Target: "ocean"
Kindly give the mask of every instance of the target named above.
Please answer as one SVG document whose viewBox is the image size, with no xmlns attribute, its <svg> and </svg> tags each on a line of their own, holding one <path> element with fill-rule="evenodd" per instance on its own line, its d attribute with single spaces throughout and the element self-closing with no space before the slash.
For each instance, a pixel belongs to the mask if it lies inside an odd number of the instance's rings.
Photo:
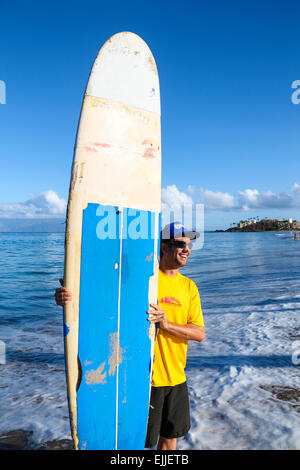
<svg viewBox="0 0 300 470">
<path fill-rule="evenodd" d="M 187 265 L 181 272 L 195 281 L 199 289 L 206 329 L 206 339 L 201 343 L 190 342 L 186 370 L 191 410 L 191 429 L 185 437 L 178 440 L 178 449 L 300 449 L 300 241 L 296 241 L 288 234 L 262 233 L 205 233 L 203 249 L 192 252 Z M 0 261 L 1 286 L 0 295 L 0 449 L 72 449 L 67 404 L 64 363 L 62 309 L 55 305 L 54 292 L 63 273 L 64 237 L 63 233 L 0 233 L 1 256 Z"/>
</svg>

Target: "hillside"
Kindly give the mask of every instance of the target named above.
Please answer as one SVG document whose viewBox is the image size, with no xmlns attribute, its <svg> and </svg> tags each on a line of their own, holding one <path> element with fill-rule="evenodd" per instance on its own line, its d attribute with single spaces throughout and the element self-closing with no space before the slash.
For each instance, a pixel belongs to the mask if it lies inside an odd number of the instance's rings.
<svg viewBox="0 0 300 470">
<path fill-rule="evenodd" d="M 256 232 L 277 231 L 286 231 L 299 230 L 300 226 L 299 222 L 295 221 L 291 223 L 289 221 L 285 221 L 274 219 L 275 220 L 268 219 L 264 219 L 260 221 L 256 221 L 256 223 L 246 223 L 240 222 L 239 226 L 233 227 L 224 231 L 227 232 Z"/>
</svg>

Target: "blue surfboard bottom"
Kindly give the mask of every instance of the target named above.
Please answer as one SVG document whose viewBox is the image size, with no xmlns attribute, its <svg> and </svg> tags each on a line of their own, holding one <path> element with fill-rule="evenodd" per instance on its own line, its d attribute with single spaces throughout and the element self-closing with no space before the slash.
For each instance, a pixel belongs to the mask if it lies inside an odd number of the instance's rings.
<svg viewBox="0 0 300 470">
<path fill-rule="evenodd" d="M 83 212 L 81 266 L 79 332 L 78 352 L 82 371 L 81 381 L 77 394 L 77 422 L 79 449 L 120 450 L 140 450 L 144 448 L 147 426 L 150 380 L 151 343 L 148 330 L 150 325 L 147 320 L 149 279 L 153 275 L 154 263 L 155 241 L 153 232 L 155 213 L 148 211 L 134 211 L 124 208 L 123 213 L 114 206 L 103 206 L 96 204 L 89 204 Z M 107 223 L 109 214 L 115 214 L 114 226 L 109 228 Z M 138 238 L 132 238 L 139 230 L 137 219 L 144 222 Z M 105 231 L 112 230 L 114 237 L 102 237 Z M 124 214 L 126 210 L 126 222 L 124 225 Z"/>
</svg>

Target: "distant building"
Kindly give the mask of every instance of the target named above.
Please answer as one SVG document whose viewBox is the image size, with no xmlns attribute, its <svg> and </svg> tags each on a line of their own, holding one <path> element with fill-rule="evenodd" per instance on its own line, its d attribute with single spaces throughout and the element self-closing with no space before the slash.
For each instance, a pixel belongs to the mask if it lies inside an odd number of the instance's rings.
<svg viewBox="0 0 300 470">
<path fill-rule="evenodd" d="M 247 221 L 240 221 L 239 224 L 239 228 L 242 228 L 249 225 L 251 223 Z"/>
<path fill-rule="evenodd" d="M 273 219 L 275 220 L 264 218 L 266 219 L 256 220 L 258 219 L 241 220 L 238 224 L 237 222 L 235 227 L 231 230 L 235 231 L 246 227 L 250 227 L 246 231 L 300 231 L 300 222 L 296 221 L 291 218 L 287 219 Z M 252 226 L 256 225 L 256 227 Z"/>
<path fill-rule="evenodd" d="M 252 221 L 240 221 L 239 224 L 239 228 L 242 228 L 246 226 L 251 225 L 257 222 L 258 221 L 254 220 Z"/>
<path fill-rule="evenodd" d="M 300 230 L 300 222 L 294 221 L 292 223 L 292 229 L 295 230 Z"/>
</svg>

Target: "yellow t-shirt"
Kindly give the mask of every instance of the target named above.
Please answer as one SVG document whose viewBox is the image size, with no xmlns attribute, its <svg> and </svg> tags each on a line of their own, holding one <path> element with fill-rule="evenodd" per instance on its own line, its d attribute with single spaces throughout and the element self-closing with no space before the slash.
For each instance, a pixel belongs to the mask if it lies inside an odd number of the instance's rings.
<svg viewBox="0 0 300 470">
<path fill-rule="evenodd" d="M 158 305 L 165 311 L 168 321 L 177 323 L 183 325 L 190 323 L 200 326 L 204 326 L 201 304 L 198 289 L 195 283 L 191 280 L 178 272 L 176 277 L 168 275 L 159 270 L 158 293 Z M 188 340 L 172 335 L 164 330 L 160 329 L 155 342 L 152 384 L 155 387 L 177 385 L 186 381 L 184 370 L 186 363 Z"/>
</svg>

